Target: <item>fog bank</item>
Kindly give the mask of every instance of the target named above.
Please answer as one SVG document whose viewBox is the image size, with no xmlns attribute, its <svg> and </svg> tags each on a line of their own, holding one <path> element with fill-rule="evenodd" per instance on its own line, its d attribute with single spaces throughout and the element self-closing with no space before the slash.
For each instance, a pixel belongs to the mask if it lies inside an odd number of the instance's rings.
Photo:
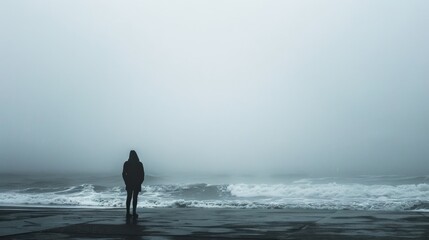
<svg viewBox="0 0 429 240">
<path fill-rule="evenodd" d="M 280 174 L 424 174 L 429 171 L 429 62 L 428 1 L 201 1 L 0 1 L 0 26 L 2 33 L 0 40 L 0 159 L 2 172 L 34 171 L 120 171 L 130 149 L 135 149 L 149 173 Z"/>
</svg>

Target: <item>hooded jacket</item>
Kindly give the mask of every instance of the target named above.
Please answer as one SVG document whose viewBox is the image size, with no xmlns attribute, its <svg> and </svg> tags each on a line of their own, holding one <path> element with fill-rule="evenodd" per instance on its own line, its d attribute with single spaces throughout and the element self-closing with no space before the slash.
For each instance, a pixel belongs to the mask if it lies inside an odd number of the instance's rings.
<svg viewBox="0 0 429 240">
<path fill-rule="evenodd" d="M 133 151 L 132 152 L 131 150 L 129 159 L 124 163 L 123 168 L 122 176 L 126 186 L 126 191 L 132 190 L 137 191 L 141 191 L 141 184 L 143 183 L 145 175 L 143 164 L 139 161 L 137 154 Z"/>
</svg>

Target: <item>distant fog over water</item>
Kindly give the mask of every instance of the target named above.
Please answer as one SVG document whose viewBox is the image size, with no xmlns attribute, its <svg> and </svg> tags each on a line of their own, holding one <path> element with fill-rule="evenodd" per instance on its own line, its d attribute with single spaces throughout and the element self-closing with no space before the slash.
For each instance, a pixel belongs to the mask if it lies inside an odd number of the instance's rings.
<svg viewBox="0 0 429 240">
<path fill-rule="evenodd" d="M 130 150 L 136 150 L 149 175 L 181 174 L 194 175 L 214 174 L 249 175 L 313 174 L 318 175 L 428 175 L 429 168 L 429 2 L 413 0 L 347 1 L 338 0 L 274 1 L 204 1 L 109 1 L 27 1 L 3 0 L 0 6 L 0 172 L 120 172 Z M 236 185 L 233 192 L 245 187 Z"/>
</svg>

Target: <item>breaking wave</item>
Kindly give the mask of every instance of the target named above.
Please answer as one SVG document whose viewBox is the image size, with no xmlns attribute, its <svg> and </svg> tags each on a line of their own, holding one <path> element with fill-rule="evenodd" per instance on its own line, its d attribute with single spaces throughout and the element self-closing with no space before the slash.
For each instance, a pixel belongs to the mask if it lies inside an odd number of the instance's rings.
<svg viewBox="0 0 429 240">
<path fill-rule="evenodd" d="M 382 210 L 400 210 L 429 211 L 429 184 L 380 185 L 346 184 L 329 183 L 317 184 L 310 181 L 301 180 L 288 184 L 224 184 L 214 185 L 202 183 L 198 184 L 164 184 L 144 185 L 139 200 L 139 206 L 147 208 L 165 207 L 170 208 L 272 208 L 278 209 L 293 208 L 318 209 Z M 62 206 L 77 207 L 106 207 L 111 208 L 124 207 L 126 192 L 122 186 L 108 187 L 90 184 L 82 184 L 69 187 L 33 187 L 16 190 L 1 190 L 0 195 L 0 205 Z"/>
</svg>

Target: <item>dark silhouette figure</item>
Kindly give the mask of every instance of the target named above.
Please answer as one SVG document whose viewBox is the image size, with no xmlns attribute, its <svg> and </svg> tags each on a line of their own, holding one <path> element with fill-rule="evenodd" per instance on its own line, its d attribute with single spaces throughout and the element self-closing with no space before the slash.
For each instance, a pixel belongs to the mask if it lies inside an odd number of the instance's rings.
<svg viewBox="0 0 429 240">
<path fill-rule="evenodd" d="M 124 163 L 123 168 L 122 176 L 124 180 L 126 187 L 127 195 L 126 204 L 126 208 L 127 214 L 126 212 L 127 221 L 131 217 L 130 210 L 130 206 L 131 198 L 133 198 L 133 219 L 137 219 L 138 215 L 136 211 L 137 205 L 137 199 L 138 195 L 141 190 L 141 184 L 143 183 L 145 174 L 143 164 L 140 162 L 136 152 L 134 150 L 130 150 L 129 159 Z"/>
</svg>

